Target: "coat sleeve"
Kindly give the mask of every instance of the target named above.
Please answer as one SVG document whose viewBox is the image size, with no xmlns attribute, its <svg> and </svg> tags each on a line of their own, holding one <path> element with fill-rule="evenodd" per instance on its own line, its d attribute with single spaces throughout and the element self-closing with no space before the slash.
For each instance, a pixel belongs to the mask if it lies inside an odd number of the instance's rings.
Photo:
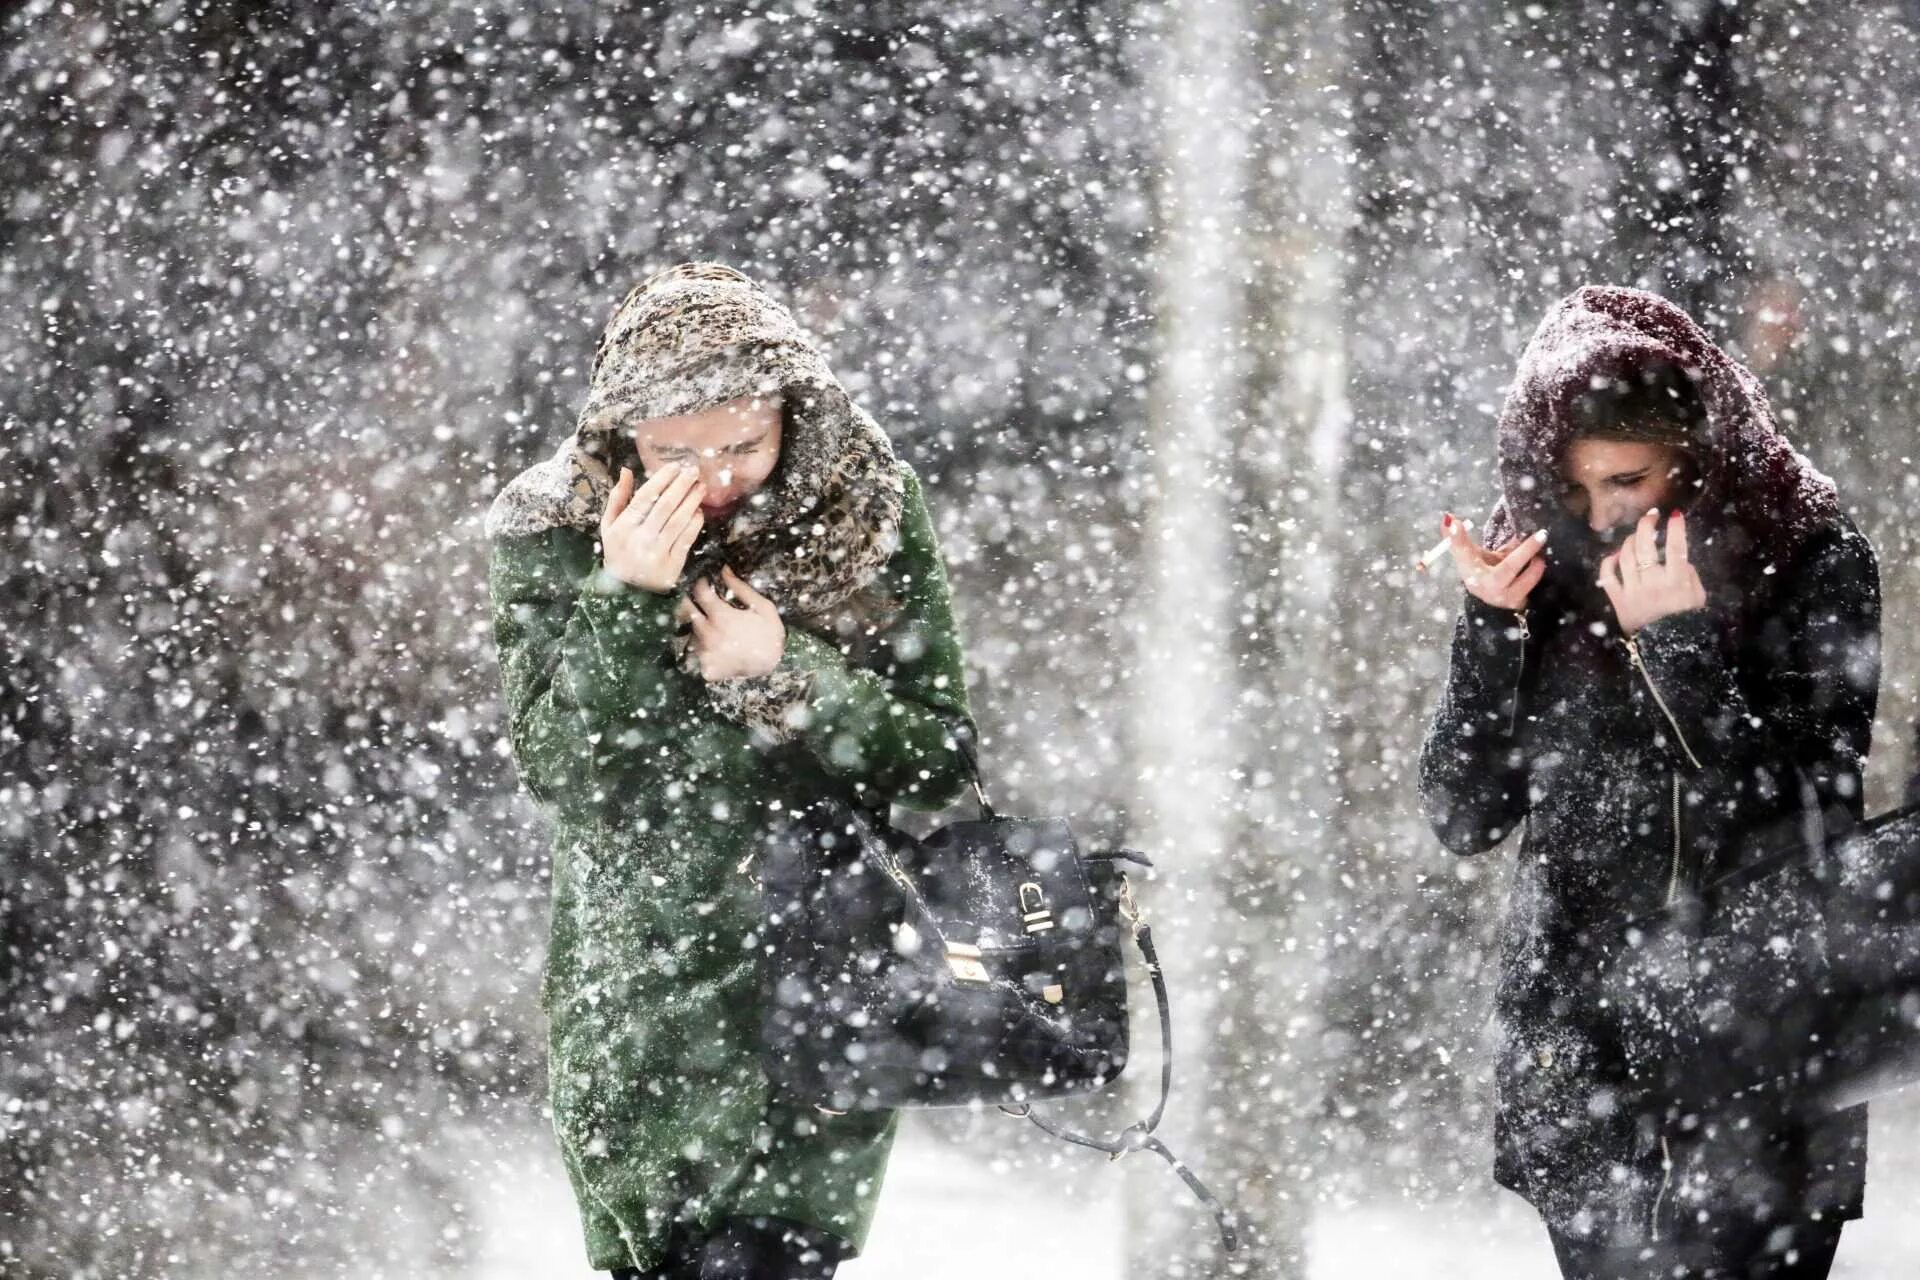
<svg viewBox="0 0 1920 1280">
<path fill-rule="evenodd" d="M 1514 736 L 1527 645 L 1517 616 L 1468 595 L 1454 630 L 1446 683 L 1419 758 L 1422 813 L 1445 847 L 1460 856 L 1482 853 L 1498 845 L 1525 815 L 1529 803 L 1527 774 Z"/>
<path fill-rule="evenodd" d="M 885 580 L 902 605 L 875 649 L 879 656 L 874 667 L 853 662 L 835 641 L 798 627 L 789 629 L 783 659 L 771 677 L 760 677 L 779 695 L 775 713 L 822 768 L 880 804 L 897 803 L 923 811 L 943 808 L 959 795 L 970 776 L 953 734 L 956 725 L 971 726 L 963 659 L 948 583 L 934 530 L 917 476 L 903 465 L 905 487 L 899 546 L 885 570 Z"/>
<path fill-rule="evenodd" d="M 1756 624 L 1757 634 L 1741 647 L 1739 661 L 1713 614 L 1703 609 L 1667 616 L 1643 627 L 1633 638 L 1646 673 L 1682 740 L 1666 744 L 1680 767 L 1715 767 L 1733 760 L 1799 765 L 1813 782 L 1822 808 L 1841 805 L 1859 817 L 1863 808 L 1863 776 L 1879 689 L 1881 596 L 1876 561 L 1868 539 L 1849 527 L 1810 546 L 1793 567 L 1777 606 Z"/>
<path fill-rule="evenodd" d="M 619 771 L 657 766 L 686 742 L 686 726 L 703 720 L 698 683 L 670 663 L 674 598 L 631 587 L 599 568 L 588 538 L 574 530 L 559 529 L 496 541 L 490 572 L 493 629 L 503 679 L 510 743 L 527 788 L 541 803 L 604 802 Z M 745 731 L 737 731 L 742 751 L 746 749 Z"/>
</svg>

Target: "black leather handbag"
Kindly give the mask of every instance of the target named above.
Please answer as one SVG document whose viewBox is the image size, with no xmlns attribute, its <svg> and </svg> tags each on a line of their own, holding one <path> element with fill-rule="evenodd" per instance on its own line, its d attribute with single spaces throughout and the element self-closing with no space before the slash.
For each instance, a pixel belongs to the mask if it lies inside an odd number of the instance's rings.
<svg viewBox="0 0 1920 1280">
<path fill-rule="evenodd" d="M 1144 1149 L 1164 1159 L 1215 1216 L 1228 1251 L 1237 1245 L 1231 1213 L 1155 1135 L 1171 1086 L 1171 1017 L 1152 937 L 1135 904 L 1125 866 L 1150 866 L 1144 856 L 1128 850 L 1082 851 L 1064 818 L 1010 818 L 994 812 L 981 781 L 969 725 L 955 728 L 979 806 L 978 818 L 947 823 L 922 840 L 896 829 L 885 813 L 824 799 L 768 828 L 759 861 L 764 918 L 761 1044 L 764 1073 L 784 1095 L 827 1112 L 991 1104 L 1061 1139 L 1118 1157 Z M 1131 937 L 1147 967 L 1158 1007 L 1162 1045 L 1160 1097 L 1150 1116 L 1107 1140 L 1059 1127 L 1033 1109 L 1036 1103 L 1094 1093 L 1117 1081 L 1129 1058 L 1128 990 L 1123 946 Z"/>
<path fill-rule="evenodd" d="M 1911 806 L 1862 822 L 1842 805 L 1819 810 L 1808 800 L 1799 813 L 1748 835 L 1736 867 L 1705 885 L 1699 895 L 1649 917 L 1628 921 L 1610 995 L 1632 1057 L 1660 1068 L 1648 1074 L 1657 1087 L 1684 1109 L 1708 1111 L 1750 1098 L 1772 1111 L 1814 1118 L 1920 1081 L 1920 808 Z"/>
</svg>

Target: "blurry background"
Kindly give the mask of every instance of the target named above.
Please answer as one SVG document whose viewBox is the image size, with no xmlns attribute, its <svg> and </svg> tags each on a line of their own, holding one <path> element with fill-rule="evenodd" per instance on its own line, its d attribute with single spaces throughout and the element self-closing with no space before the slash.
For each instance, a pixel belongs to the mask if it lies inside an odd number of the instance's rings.
<svg viewBox="0 0 1920 1280">
<path fill-rule="evenodd" d="M 993 781 L 1005 809 L 1070 813 L 1086 837 L 1144 842 L 1162 865 L 1147 895 L 1180 1004 L 1180 1089 L 1164 1134 L 1253 1219 L 1259 1248 L 1230 1272 L 1171 1178 L 1033 1140 L 999 1116 L 915 1117 L 862 1276 L 1550 1275 L 1538 1223 L 1490 1182 L 1485 1025 L 1508 852 L 1454 864 L 1417 819 L 1412 762 L 1437 686 L 1458 589 L 1410 572 L 1446 508 L 1479 518 L 1493 501 L 1492 422 L 1514 361 L 1543 310 L 1581 282 L 1635 283 L 1676 297 L 1764 378 L 1787 433 L 1833 475 L 1882 555 L 1888 648 L 1870 808 L 1895 803 L 1911 769 L 1916 677 L 1916 186 L 1920 6 L 1710 2 L 938 3 L 90 3 L 0 2 L 0 984 L 0 1274 L 38 1276 L 582 1276 L 585 1260 L 545 1123 L 536 981 L 545 928 L 545 838 L 506 757 L 486 613 L 481 515 L 498 486 L 569 432 L 600 325 L 634 281 L 673 260 L 720 258 L 772 283 L 829 344 L 838 371 L 926 478 L 954 576 Z M 1881 1105 L 1866 1222 L 1849 1229 L 1837 1275 L 1894 1276 L 1920 1243 L 1920 1104 Z"/>
</svg>

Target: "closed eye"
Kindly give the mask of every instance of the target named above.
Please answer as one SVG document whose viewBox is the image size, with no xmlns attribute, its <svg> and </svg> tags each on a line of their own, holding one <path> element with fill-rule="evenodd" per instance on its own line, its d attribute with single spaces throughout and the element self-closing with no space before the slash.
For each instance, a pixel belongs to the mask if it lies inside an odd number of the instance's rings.
<svg viewBox="0 0 1920 1280">
<path fill-rule="evenodd" d="M 1619 487 L 1630 487 L 1643 481 L 1649 473 L 1647 469 L 1636 473 L 1624 473 L 1609 477 L 1609 483 Z"/>
</svg>

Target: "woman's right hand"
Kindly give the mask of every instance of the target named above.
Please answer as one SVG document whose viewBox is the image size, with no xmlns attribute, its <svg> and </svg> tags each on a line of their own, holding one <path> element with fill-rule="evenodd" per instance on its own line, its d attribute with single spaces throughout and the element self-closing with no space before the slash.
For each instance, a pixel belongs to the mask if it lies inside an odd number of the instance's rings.
<svg viewBox="0 0 1920 1280">
<path fill-rule="evenodd" d="M 1472 540 L 1464 523 L 1448 514 L 1443 522 L 1452 559 L 1466 590 L 1476 598 L 1495 608 L 1516 611 L 1525 608 L 1528 596 L 1544 575 L 1547 561 L 1537 556 L 1547 537 L 1544 530 L 1493 549 L 1480 546 Z"/>
<path fill-rule="evenodd" d="M 700 506 L 705 490 L 698 469 L 675 464 L 662 467 L 636 489 L 631 468 L 622 468 L 619 480 L 610 492 L 600 525 L 603 561 L 607 571 L 630 585 L 664 595 L 676 588 L 688 553 L 703 524 Z"/>
</svg>

